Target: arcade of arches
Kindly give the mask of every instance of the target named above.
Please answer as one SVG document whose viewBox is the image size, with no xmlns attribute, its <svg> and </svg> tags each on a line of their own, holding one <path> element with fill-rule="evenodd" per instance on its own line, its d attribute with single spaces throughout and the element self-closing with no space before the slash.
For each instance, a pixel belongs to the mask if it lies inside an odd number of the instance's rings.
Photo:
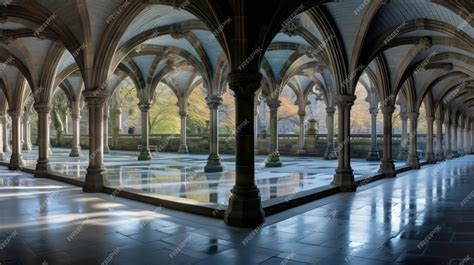
<svg viewBox="0 0 474 265">
<path fill-rule="evenodd" d="M 131 198 L 135 193 L 165 207 L 221 218 L 230 226 L 254 227 L 264 223 L 265 216 L 314 200 L 325 190 L 333 194 L 339 192 L 354 192 L 366 179 L 395 178 L 399 172 L 452 159 L 473 153 L 474 147 L 473 1 L 467 0 L 450 1 L 436 0 L 376 0 L 372 1 L 350 0 L 275 1 L 184 0 L 29 1 L 9 0 L 1 7 L 0 62 L 0 158 L 6 162 L 10 170 L 22 169 L 34 173 L 34 178 L 52 178 L 82 186 L 85 193 L 113 193 Z"/>
</svg>

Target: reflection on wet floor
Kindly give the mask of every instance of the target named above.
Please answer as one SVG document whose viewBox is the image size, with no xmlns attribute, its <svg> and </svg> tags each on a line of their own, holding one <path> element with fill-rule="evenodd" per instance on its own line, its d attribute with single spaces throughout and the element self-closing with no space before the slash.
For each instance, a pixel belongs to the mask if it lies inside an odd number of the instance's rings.
<svg viewBox="0 0 474 265">
<path fill-rule="evenodd" d="M 119 151 L 115 151 L 105 155 L 105 165 L 107 169 L 106 186 L 121 188 L 127 188 L 149 193 L 184 198 L 196 201 L 223 204 L 227 204 L 235 179 L 234 164 L 235 158 L 231 155 L 222 155 L 222 160 L 226 171 L 221 173 L 204 173 L 203 169 L 207 160 L 207 155 L 199 154 L 155 153 L 152 161 L 137 161 L 135 152 Z M 256 156 L 256 177 L 263 201 L 297 193 L 329 185 L 332 180 L 337 161 L 325 161 L 320 158 L 308 157 L 282 157 L 285 166 L 278 168 L 264 168 L 265 156 Z M 53 149 L 53 154 L 50 158 L 52 172 L 78 179 L 83 180 L 88 166 L 87 150 L 83 150 L 83 156 L 78 158 L 69 158 L 69 149 Z M 354 159 L 351 164 L 357 177 L 375 175 L 379 168 L 379 162 L 368 162 L 362 159 Z M 23 154 L 26 168 L 35 169 L 37 155 L 37 150 Z M 403 163 L 396 163 L 397 168 L 405 165 Z"/>
</svg>

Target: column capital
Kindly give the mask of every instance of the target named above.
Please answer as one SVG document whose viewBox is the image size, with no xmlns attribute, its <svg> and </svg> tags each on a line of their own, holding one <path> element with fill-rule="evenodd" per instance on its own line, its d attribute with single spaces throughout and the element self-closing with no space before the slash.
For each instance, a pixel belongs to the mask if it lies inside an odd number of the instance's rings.
<svg viewBox="0 0 474 265">
<path fill-rule="evenodd" d="M 140 102 L 138 105 L 139 109 L 143 112 L 148 112 L 150 110 L 151 106 L 151 104 L 147 102 Z"/>
<path fill-rule="evenodd" d="M 334 97 L 336 105 L 339 106 L 341 106 L 345 108 L 350 107 L 353 105 L 356 99 L 357 98 L 353 95 L 344 94 L 340 95 L 337 95 Z"/>
<path fill-rule="evenodd" d="M 419 117 L 419 113 L 417 112 L 412 112 L 408 113 L 408 114 L 411 119 L 417 119 Z"/>
<path fill-rule="evenodd" d="M 428 122 L 433 123 L 435 121 L 435 117 L 429 116 L 427 116 L 426 119 Z"/>
<path fill-rule="evenodd" d="M 187 117 L 188 116 L 188 112 L 186 111 L 179 111 L 179 116 L 182 117 Z"/>
<path fill-rule="evenodd" d="M 35 111 L 39 114 L 41 113 L 46 114 L 50 113 L 51 109 L 52 111 L 52 106 L 50 104 L 46 103 L 35 103 L 34 106 Z"/>
<path fill-rule="evenodd" d="M 15 117 L 17 118 L 22 116 L 22 110 L 19 110 L 15 109 L 13 110 L 8 110 L 8 113 L 10 117 Z"/>
<path fill-rule="evenodd" d="M 281 101 L 277 99 L 268 99 L 266 102 L 270 109 L 271 110 L 277 110 L 281 105 Z"/>
<path fill-rule="evenodd" d="M 305 117 L 307 113 L 305 112 L 307 111 L 301 110 L 299 112 L 298 110 L 298 115 L 301 117 Z"/>
<path fill-rule="evenodd" d="M 86 90 L 82 92 L 84 99 L 84 100 L 89 106 L 94 105 L 104 105 L 107 99 L 110 95 L 110 93 L 106 91 L 102 90 L 98 89 L 100 90 Z"/>
<path fill-rule="evenodd" d="M 223 102 L 223 98 L 221 96 L 217 95 L 211 95 L 206 98 L 209 109 L 217 109 L 221 106 Z"/>
<path fill-rule="evenodd" d="M 228 75 L 228 83 L 231 90 L 235 92 L 236 96 L 253 97 L 255 96 L 255 92 L 261 87 L 262 74 L 258 73 L 238 72 L 233 72 Z"/>
<path fill-rule="evenodd" d="M 332 115 L 336 112 L 336 108 L 334 107 L 327 107 L 326 110 L 326 112 L 328 115 Z"/>
<path fill-rule="evenodd" d="M 379 110 L 379 108 L 377 107 L 373 108 L 371 108 L 369 109 L 369 113 L 374 116 L 376 116 L 378 114 Z"/>
<path fill-rule="evenodd" d="M 396 108 L 393 106 L 382 106 L 381 109 L 383 114 L 387 114 L 392 115 L 395 111 Z"/>
</svg>

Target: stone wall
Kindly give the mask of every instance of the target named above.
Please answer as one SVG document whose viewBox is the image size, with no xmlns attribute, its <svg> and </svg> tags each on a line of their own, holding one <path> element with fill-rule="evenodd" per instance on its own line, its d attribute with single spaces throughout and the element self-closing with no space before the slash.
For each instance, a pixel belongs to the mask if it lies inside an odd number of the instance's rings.
<svg viewBox="0 0 474 265">
<path fill-rule="evenodd" d="M 176 152 L 180 143 L 179 135 L 150 135 L 150 145 L 156 146 L 159 151 L 166 152 Z M 111 136 L 109 139 L 109 145 L 111 149 L 117 150 L 138 151 L 138 147 L 141 143 L 141 135 L 120 135 L 115 141 Z M 351 157 L 356 158 L 366 158 L 371 146 L 370 135 L 351 135 Z M 306 145 L 307 155 L 314 156 L 323 156 L 326 149 L 327 141 L 325 134 L 306 136 Z M 295 155 L 298 149 L 298 135 L 279 135 L 279 149 L 281 154 L 286 155 Z M 189 135 L 187 141 L 190 152 L 207 154 L 209 149 L 208 137 L 204 137 L 195 135 Z M 220 153 L 225 154 L 233 154 L 235 137 L 228 135 L 221 135 L 220 140 Z M 259 135 L 257 143 L 257 149 L 259 154 L 268 154 L 270 137 L 267 135 Z M 51 139 L 51 144 L 56 147 L 71 147 L 72 135 L 64 135 L 61 144 L 57 144 L 57 139 Z M 395 158 L 400 150 L 401 143 L 401 139 L 400 135 L 394 135 L 393 144 L 393 154 Z M 426 135 L 419 135 L 418 142 L 418 150 L 424 151 L 426 147 Z M 81 144 L 83 148 L 87 148 L 88 140 L 88 135 L 81 135 Z M 383 146 L 383 135 L 378 135 L 378 149 L 382 154 Z"/>
</svg>

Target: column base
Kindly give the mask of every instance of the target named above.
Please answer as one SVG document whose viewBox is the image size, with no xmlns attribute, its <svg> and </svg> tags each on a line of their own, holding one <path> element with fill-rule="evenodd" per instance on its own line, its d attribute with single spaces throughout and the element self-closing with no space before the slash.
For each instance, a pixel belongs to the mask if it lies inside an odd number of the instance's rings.
<svg viewBox="0 0 474 265">
<path fill-rule="evenodd" d="M 109 146 L 107 145 L 105 145 L 104 148 L 104 154 L 110 154 L 110 150 L 111 151 Z"/>
<path fill-rule="evenodd" d="M 211 154 L 208 159 L 207 162 L 207 163 L 204 169 L 204 172 L 209 173 L 223 172 L 224 169 L 221 163 L 221 160 L 218 154 Z"/>
<path fill-rule="evenodd" d="M 189 150 L 187 145 L 180 145 L 179 150 L 178 148 L 178 153 L 183 153 L 181 154 L 189 153 Z"/>
<path fill-rule="evenodd" d="M 49 161 L 47 160 L 45 161 L 37 161 L 37 162 L 34 175 L 35 178 L 46 178 L 50 169 Z"/>
<path fill-rule="evenodd" d="M 9 170 L 17 170 L 24 166 L 24 162 L 21 155 L 12 155 L 10 159 L 10 161 L 8 167 Z"/>
<path fill-rule="evenodd" d="M 265 167 L 282 167 L 283 165 L 281 161 L 280 160 L 280 156 L 279 152 L 276 151 L 269 154 L 265 164 Z"/>
<path fill-rule="evenodd" d="M 444 153 L 439 153 L 437 154 L 436 155 L 436 160 L 439 162 L 446 160 L 445 159 Z"/>
<path fill-rule="evenodd" d="M 72 148 L 70 153 L 69 156 L 72 157 L 80 157 L 81 153 L 81 150 L 80 149 L 76 147 L 77 148 Z"/>
<path fill-rule="evenodd" d="M 368 156 L 366 160 L 369 161 L 380 161 L 380 152 L 378 151 L 370 151 L 368 154 Z"/>
<path fill-rule="evenodd" d="M 408 149 L 401 149 L 397 157 L 397 160 L 400 161 L 407 161 L 409 156 L 409 154 Z"/>
<path fill-rule="evenodd" d="M 30 144 L 23 144 L 22 147 L 22 151 L 32 151 L 32 145 Z"/>
<path fill-rule="evenodd" d="M 450 155 L 452 158 L 456 158 L 460 157 L 459 153 L 457 152 L 459 151 L 452 151 L 450 154 Z"/>
<path fill-rule="evenodd" d="M 148 161 L 152 159 L 150 150 L 147 148 L 141 150 L 139 155 L 138 158 L 139 161 Z"/>
<path fill-rule="evenodd" d="M 249 189 L 242 189 L 235 186 L 232 190 L 232 194 L 229 200 L 229 205 L 225 213 L 224 220 L 227 225 L 231 226 L 247 228 L 253 228 L 263 224 L 265 220 L 265 215 L 261 205 L 261 200 L 260 196 L 259 189 L 256 187 Z"/>
<path fill-rule="evenodd" d="M 326 152 L 325 150 L 325 154 L 323 158 L 325 160 L 337 160 L 338 156 L 337 152 L 331 147 L 327 147 Z"/>
<path fill-rule="evenodd" d="M 106 174 L 106 169 L 103 167 L 96 168 L 92 167 L 89 166 L 85 179 L 85 182 L 83 187 L 83 191 L 86 192 L 91 193 L 102 192 L 104 187 L 104 182 Z"/>
<path fill-rule="evenodd" d="M 427 162 L 430 164 L 436 164 L 437 160 L 434 153 L 428 153 L 427 156 Z"/>
<path fill-rule="evenodd" d="M 388 178 L 392 178 L 396 177 L 396 169 L 393 160 L 388 160 L 386 161 L 382 161 L 379 171 L 379 173 L 385 174 L 383 175 Z"/>
<path fill-rule="evenodd" d="M 353 170 L 351 168 L 345 169 L 341 169 L 337 168 L 333 180 L 331 184 L 339 187 L 342 192 L 353 192 L 357 190 L 356 184 L 354 178 Z"/>
<path fill-rule="evenodd" d="M 411 154 L 408 158 L 407 163 L 405 163 L 413 169 L 419 169 L 421 168 L 419 160 L 419 157 L 417 156 L 411 156 Z"/>
</svg>

